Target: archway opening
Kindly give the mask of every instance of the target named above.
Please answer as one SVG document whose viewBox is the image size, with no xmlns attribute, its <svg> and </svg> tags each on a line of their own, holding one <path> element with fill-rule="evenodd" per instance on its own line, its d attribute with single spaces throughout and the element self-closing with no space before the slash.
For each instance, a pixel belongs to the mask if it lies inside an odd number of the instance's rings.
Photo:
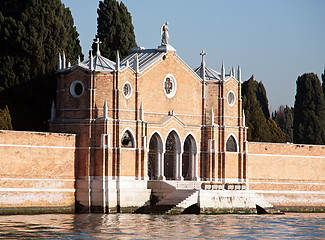
<svg viewBox="0 0 325 240">
<path fill-rule="evenodd" d="M 196 165 L 195 163 L 196 159 L 197 149 L 196 143 L 194 138 L 192 135 L 188 135 L 185 140 L 184 145 L 183 153 L 182 158 L 182 175 L 185 181 L 186 180 L 194 180 L 195 178 Z"/>
<path fill-rule="evenodd" d="M 163 145 L 162 141 L 160 137 L 156 132 L 151 138 L 149 144 L 148 163 L 148 175 L 150 180 L 157 180 L 161 177 L 162 173 L 161 172 L 161 166 L 163 149 Z"/>
<path fill-rule="evenodd" d="M 180 140 L 178 136 L 175 131 L 171 131 L 167 137 L 166 142 L 166 147 L 164 157 L 164 176 L 165 176 L 167 180 L 175 180 L 180 179 L 180 161 L 181 145 Z"/>
</svg>

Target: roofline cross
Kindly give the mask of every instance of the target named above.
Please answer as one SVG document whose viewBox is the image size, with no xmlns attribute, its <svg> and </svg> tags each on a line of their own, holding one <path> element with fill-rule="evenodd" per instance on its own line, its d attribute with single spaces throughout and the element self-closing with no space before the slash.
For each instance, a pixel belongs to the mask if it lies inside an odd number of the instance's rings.
<svg viewBox="0 0 325 240">
<path fill-rule="evenodd" d="M 97 53 L 96 53 L 98 57 L 100 54 L 100 52 L 99 45 L 103 42 L 99 41 L 99 38 L 97 38 L 96 42 L 94 42 L 97 46 Z"/>
<path fill-rule="evenodd" d="M 200 54 L 202 57 L 202 63 L 204 63 L 204 56 L 208 54 L 203 50 L 202 51 Z"/>
</svg>

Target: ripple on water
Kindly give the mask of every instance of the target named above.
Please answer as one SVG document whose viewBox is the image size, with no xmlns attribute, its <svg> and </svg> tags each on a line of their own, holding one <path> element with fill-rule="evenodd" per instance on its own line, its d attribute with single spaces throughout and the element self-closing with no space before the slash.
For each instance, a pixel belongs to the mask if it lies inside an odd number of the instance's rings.
<svg viewBox="0 0 325 240">
<path fill-rule="evenodd" d="M 283 215 L 158 215 L 124 214 L 75 214 L 22 215 L 8 216 L 0 216 L 0 239 L 15 239 L 19 238 L 32 239 L 140 239 L 155 239 L 161 238 L 184 239 L 222 239 L 226 238 L 243 239 L 259 239 L 263 238 L 272 239 L 290 239 L 294 238 L 307 239 L 318 239 L 325 238 L 325 214 L 296 214 L 291 213 Z"/>
</svg>

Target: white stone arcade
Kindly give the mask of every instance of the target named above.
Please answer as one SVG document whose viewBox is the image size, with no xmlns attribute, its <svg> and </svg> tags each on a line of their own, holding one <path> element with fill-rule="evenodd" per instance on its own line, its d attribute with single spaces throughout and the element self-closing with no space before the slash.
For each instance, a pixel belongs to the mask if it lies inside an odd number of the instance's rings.
<svg viewBox="0 0 325 240">
<path fill-rule="evenodd" d="M 190 134 L 186 137 L 183 146 L 178 135 L 173 129 L 168 135 L 164 145 L 161 137 L 158 133 L 154 133 L 150 139 L 149 145 L 148 160 L 148 175 L 150 180 L 185 180 L 189 181 L 193 180 L 197 180 L 197 144 L 193 136 Z"/>
</svg>

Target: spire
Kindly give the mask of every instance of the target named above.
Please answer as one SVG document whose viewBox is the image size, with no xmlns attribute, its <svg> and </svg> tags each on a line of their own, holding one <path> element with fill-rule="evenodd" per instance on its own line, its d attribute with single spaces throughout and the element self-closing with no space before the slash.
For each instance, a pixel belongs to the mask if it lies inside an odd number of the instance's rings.
<svg viewBox="0 0 325 240">
<path fill-rule="evenodd" d="M 139 63 L 138 54 L 135 54 L 135 55 L 134 59 L 135 57 L 134 62 L 134 71 L 137 73 L 139 73 Z"/>
<path fill-rule="evenodd" d="M 65 69 L 66 67 L 66 60 L 65 53 L 63 50 L 62 59 L 62 68 L 60 69 Z"/>
<path fill-rule="evenodd" d="M 54 121 L 54 120 L 56 116 L 56 110 L 54 100 L 52 101 L 51 112 L 51 116 L 50 121 Z"/>
<path fill-rule="evenodd" d="M 79 65 L 81 61 L 80 59 L 80 55 L 78 55 L 78 58 L 76 60 L 76 65 Z"/>
<path fill-rule="evenodd" d="M 104 119 L 108 119 L 108 114 L 107 103 L 106 98 L 104 103 L 103 110 L 103 117 Z"/>
<path fill-rule="evenodd" d="M 61 55 L 59 52 L 58 60 L 57 69 L 58 71 L 61 70 L 62 66 L 62 62 Z"/>
<path fill-rule="evenodd" d="M 100 50 L 99 45 L 103 42 L 99 41 L 99 38 L 97 38 L 96 42 L 94 42 L 97 46 L 97 50 L 96 55 L 99 56 L 100 56 Z"/>
<path fill-rule="evenodd" d="M 222 77 L 222 79 L 221 77 L 222 81 L 225 81 L 225 70 L 224 63 L 222 63 L 221 73 Z"/>
<path fill-rule="evenodd" d="M 140 120 L 143 121 L 144 121 L 144 113 L 143 108 L 143 104 L 141 101 L 140 110 Z"/>
<path fill-rule="evenodd" d="M 211 125 L 214 125 L 214 111 L 212 106 L 211 111 Z"/>
<path fill-rule="evenodd" d="M 206 54 L 207 56 L 207 53 L 202 50 L 202 52 L 200 54 L 202 57 L 201 67 L 202 71 L 201 69 L 202 76 L 201 76 L 204 81 L 206 80 L 205 77 L 206 79 L 205 68 L 205 63 L 204 58 Z"/>
<path fill-rule="evenodd" d="M 116 58 L 116 71 L 120 71 L 120 62 L 119 51 L 117 51 Z"/>
<path fill-rule="evenodd" d="M 93 65 L 93 59 L 92 50 L 90 50 L 89 63 L 89 68 L 92 72 L 94 69 L 94 65 L 93 67 L 94 63 Z"/>
<path fill-rule="evenodd" d="M 232 75 L 235 79 L 235 67 L 233 65 L 232 70 Z"/>
<path fill-rule="evenodd" d="M 241 68 L 239 64 L 238 66 L 238 74 L 237 72 L 238 76 L 238 81 L 241 82 Z"/>
<path fill-rule="evenodd" d="M 129 66 L 129 59 L 127 59 L 126 62 L 126 68 L 130 67 Z"/>
</svg>

